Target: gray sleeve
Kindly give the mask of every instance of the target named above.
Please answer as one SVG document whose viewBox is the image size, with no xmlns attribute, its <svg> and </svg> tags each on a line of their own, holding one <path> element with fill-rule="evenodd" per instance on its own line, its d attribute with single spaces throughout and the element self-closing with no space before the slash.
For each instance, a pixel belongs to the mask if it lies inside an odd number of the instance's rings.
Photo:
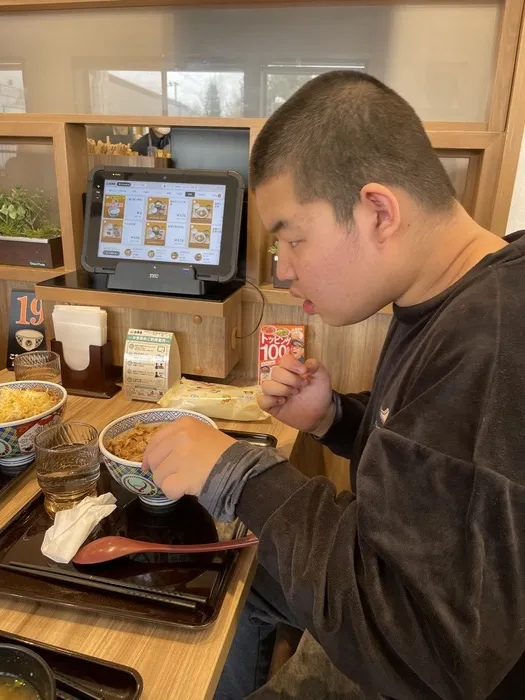
<svg viewBox="0 0 525 700">
<path fill-rule="evenodd" d="M 236 507 L 242 491 L 248 480 L 287 460 L 275 450 L 268 448 L 257 448 L 243 441 L 238 441 L 225 451 L 216 463 L 205 484 L 198 501 L 217 519 L 230 522 L 236 518 Z"/>
</svg>

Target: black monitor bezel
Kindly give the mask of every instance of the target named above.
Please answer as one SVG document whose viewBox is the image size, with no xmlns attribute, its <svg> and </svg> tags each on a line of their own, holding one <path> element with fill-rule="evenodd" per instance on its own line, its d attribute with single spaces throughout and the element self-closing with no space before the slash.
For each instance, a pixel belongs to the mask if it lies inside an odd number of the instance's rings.
<svg viewBox="0 0 525 700">
<path fill-rule="evenodd" d="M 237 269 L 240 229 L 244 191 L 244 183 L 241 175 L 235 171 L 189 170 L 131 167 L 114 168 L 106 166 L 96 168 L 89 174 L 84 233 L 82 264 L 87 271 L 113 273 L 118 263 L 124 264 L 129 260 L 121 257 L 111 258 L 99 257 L 98 250 L 101 222 L 103 210 L 102 206 L 105 180 L 118 180 L 185 183 L 190 184 L 211 184 L 226 185 L 226 190 L 219 265 L 207 265 L 192 261 L 191 266 L 195 271 L 196 279 L 221 282 L 227 282 L 235 277 Z M 186 268 L 191 264 L 170 261 L 162 262 L 154 261 L 140 261 L 144 266 L 161 265 L 167 269 Z"/>
</svg>

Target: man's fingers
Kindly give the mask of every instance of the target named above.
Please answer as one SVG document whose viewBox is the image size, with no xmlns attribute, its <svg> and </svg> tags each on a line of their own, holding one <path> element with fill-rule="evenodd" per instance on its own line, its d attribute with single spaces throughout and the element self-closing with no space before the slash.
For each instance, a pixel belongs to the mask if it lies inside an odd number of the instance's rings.
<svg viewBox="0 0 525 700">
<path fill-rule="evenodd" d="M 262 383 L 262 390 L 264 395 L 271 396 L 288 397 L 294 395 L 298 393 L 299 389 L 292 386 L 288 386 L 279 382 L 277 382 L 272 379 L 271 380 L 267 380 Z"/>
<path fill-rule="evenodd" d="M 317 373 L 321 366 L 317 359 L 312 358 L 308 358 L 310 359 L 307 359 L 304 365 L 305 371 L 310 375 L 314 375 Z"/>
<path fill-rule="evenodd" d="M 156 484 L 169 499 L 177 500 L 186 494 L 186 491 L 184 487 L 184 483 L 180 475 L 172 473 L 165 477 L 162 481 L 158 481 L 157 478 L 154 478 Z"/>
<path fill-rule="evenodd" d="M 176 438 L 171 431 L 166 431 L 163 429 L 158 433 L 164 433 L 155 443 L 151 442 L 147 445 L 144 455 L 142 465 L 143 469 L 154 472 L 159 464 L 164 461 L 173 448 L 173 443 Z"/>
<path fill-rule="evenodd" d="M 278 366 L 296 374 L 303 375 L 307 373 L 307 370 L 305 369 L 305 365 L 298 360 L 294 358 L 291 354 L 287 354 L 280 358 Z M 272 372 L 272 377 L 275 370 L 275 368 Z"/>
<path fill-rule="evenodd" d="M 171 444 L 179 437 L 183 436 L 186 430 L 191 429 L 192 423 L 198 423 L 202 425 L 196 418 L 189 416 L 184 416 L 172 421 L 155 433 L 148 442 L 144 455 L 142 465 L 143 469 L 150 469 L 152 464 L 157 464 L 166 457 L 162 450 L 157 453 L 158 447 L 166 441 Z"/>
<path fill-rule="evenodd" d="M 280 366 L 275 366 L 272 371 L 271 380 L 265 380 L 268 382 L 272 381 L 295 388 L 300 388 L 305 385 L 305 378 Z"/>
<path fill-rule="evenodd" d="M 170 475 L 177 474 L 177 466 L 173 457 L 172 452 L 162 461 L 158 465 L 152 473 L 154 482 L 164 491 L 162 484 L 167 480 Z"/>
<path fill-rule="evenodd" d="M 150 469 L 150 457 L 154 451 L 165 439 L 165 438 L 173 435 L 177 432 L 175 427 L 180 420 L 180 419 L 171 422 L 153 434 L 153 435 L 149 440 L 144 454 L 142 466 L 146 469 Z"/>
<path fill-rule="evenodd" d="M 286 401 L 286 397 L 278 397 L 274 396 L 258 395 L 257 397 L 257 401 L 261 409 L 271 414 L 273 410 L 278 408 L 282 406 Z"/>
</svg>

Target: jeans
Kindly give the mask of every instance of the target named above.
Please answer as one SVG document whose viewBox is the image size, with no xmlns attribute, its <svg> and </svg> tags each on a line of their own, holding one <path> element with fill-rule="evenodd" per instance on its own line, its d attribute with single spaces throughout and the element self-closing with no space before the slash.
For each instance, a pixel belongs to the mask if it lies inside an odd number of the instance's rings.
<svg viewBox="0 0 525 700">
<path fill-rule="evenodd" d="M 222 674 L 213 700 L 243 700 L 248 697 L 254 700 L 275 700 L 279 699 L 320 700 L 327 698 L 339 700 L 379 700 L 379 696 L 365 696 L 358 686 L 334 667 L 320 646 L 308 632 L 304 632 L 296 654 L 268 681 L 268 675 L 275 638 L 277 623 L 285 623 L 300 629 L 300 626 L 289 609 L 280 586 L 263 567 L 259 566 Z"/>
</svg>

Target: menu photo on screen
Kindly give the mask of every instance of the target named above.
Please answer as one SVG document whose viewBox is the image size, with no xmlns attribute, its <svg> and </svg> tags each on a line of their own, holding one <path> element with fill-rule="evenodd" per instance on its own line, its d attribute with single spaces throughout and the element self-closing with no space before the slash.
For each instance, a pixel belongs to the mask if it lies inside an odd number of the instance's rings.
<svg viewBox="0 0 525 700">
<path fill-rule="evenodd" d="M 163 182 L 106 180 L 104 186 L 103 214 L 99 233 L 98 256 L 102 258 L 117 258 L 158 262 L 197 263 L 205 265 L 219 265 L 224 213 L 226 186 L 221 184 L 197 184 L 178 182 Z"/>
</svg>

